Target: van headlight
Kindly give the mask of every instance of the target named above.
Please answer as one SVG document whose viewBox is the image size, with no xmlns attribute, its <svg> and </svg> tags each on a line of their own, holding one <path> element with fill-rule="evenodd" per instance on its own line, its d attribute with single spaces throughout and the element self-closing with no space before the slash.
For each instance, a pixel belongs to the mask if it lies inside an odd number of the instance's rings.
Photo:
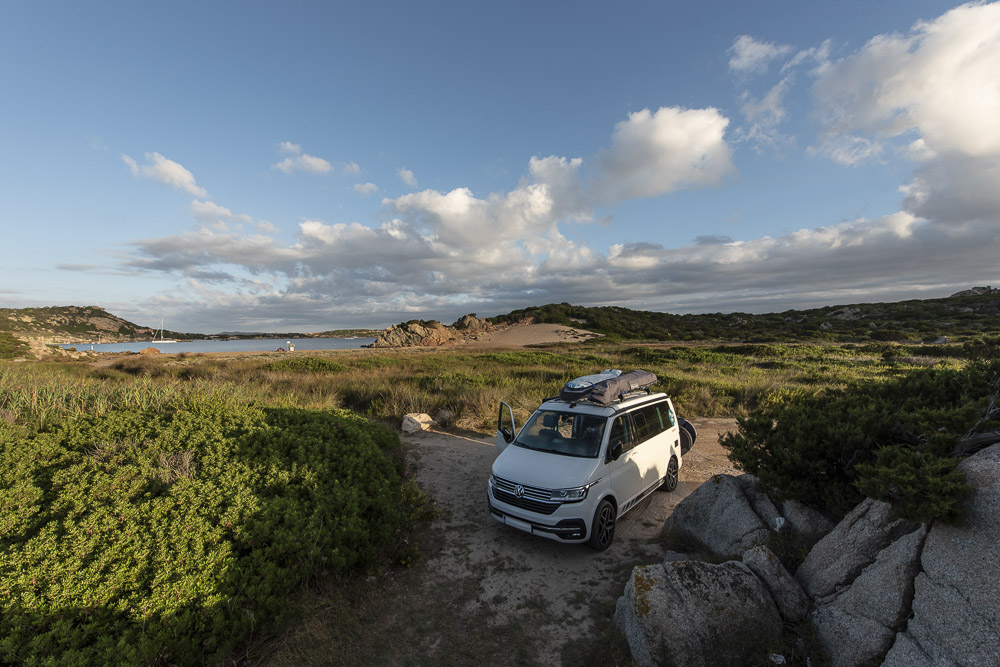
<svg viewBox="0 0 1000 667">
<path fill-rule="evenodd" d="M 583 486 L 566 489 L 560 489 L 552 490 L 550 500 L 560 502 L 577 502 L 585 499 L 590 488 L 594 483 Z"/>
</svg>

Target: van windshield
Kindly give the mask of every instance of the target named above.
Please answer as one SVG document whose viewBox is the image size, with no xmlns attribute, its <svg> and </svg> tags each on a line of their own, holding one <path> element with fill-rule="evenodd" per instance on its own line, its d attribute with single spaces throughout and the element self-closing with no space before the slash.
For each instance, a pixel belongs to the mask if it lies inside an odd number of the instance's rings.
<svg viewBox="0 0 1000 667">
<path fill-rule="evenodd" d="M 542 410 L 534 413 L 518 434 L 513 444 L 530 449 L 578 457 L 594 458 L 599 455 L 606 418 L 601 416 Z"/>
</svg>

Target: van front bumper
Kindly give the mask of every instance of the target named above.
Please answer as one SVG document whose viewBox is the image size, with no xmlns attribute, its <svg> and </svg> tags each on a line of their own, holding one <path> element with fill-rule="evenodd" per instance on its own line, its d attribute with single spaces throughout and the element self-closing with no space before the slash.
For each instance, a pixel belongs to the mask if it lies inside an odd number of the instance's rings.
<svg viewBox="0 0 1000 667">
<path fill-rule="evenodd" d="M 552 525 L 540 523 L 527 518 L 522 514 L 515 514 L 507 511 L 495 505 L 490 493 L 488 492 L 488 504 L 492 517 L 501 523 L 515 527 L 521 530 L 553 539 L 557 539 L 565 541 L 581 541 L 587 538 L 587 524 L 583 518 L 570 518 L 561 520 Z"/>
</svg>

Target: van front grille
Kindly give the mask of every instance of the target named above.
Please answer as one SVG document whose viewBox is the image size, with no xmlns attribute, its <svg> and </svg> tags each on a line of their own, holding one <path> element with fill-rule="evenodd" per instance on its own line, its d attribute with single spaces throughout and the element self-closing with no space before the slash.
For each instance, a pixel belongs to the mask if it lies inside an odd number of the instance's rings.
<svg viewBox="0 0 1000 667">
<path fill-rule="evenodd" d="M 517 497 L 515 490 L 518 486 L 516 483 L 494 475 L 492 479 L 492 488 L 494 497 L 501 502 L 523 509 L 544 515 L 550 515 L 556 511 L 562 503 L 551 501 L 551 490 L 523 485 L 523 497 Z"/>
</svg>

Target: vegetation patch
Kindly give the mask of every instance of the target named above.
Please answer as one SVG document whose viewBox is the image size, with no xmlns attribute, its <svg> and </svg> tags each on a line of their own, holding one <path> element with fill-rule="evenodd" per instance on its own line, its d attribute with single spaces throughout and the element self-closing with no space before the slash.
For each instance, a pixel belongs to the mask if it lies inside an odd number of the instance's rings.
<svg viewBox="0 0 1000 667">
<path fill-rule="evenodd" d="M 1000 361 L 977 362 L 962 369 L 915 368 L 887 381 L 855 383 L 844 389 L 828 389 L 813 395 L 792 397 L 786 402 L 774 402 L 739 419 L 739 432 L 727 434 L 720 441 L 736 464 L 757 477 L 780 498 L 796 498 L 841 517 L 866 495 L 892 503 L 897 515 L 926 522 L 936 519 L 952 522 L 961 521 L 961 501 L 969 492 L 951 454 L 959 440 L 974 427 L 996 428 L 997 424 L 979 422 L 996 390 Z"/>
<path fill-rule="evenodd" d="M 332 360 L 320 357 L 298 356 L 291 357 L 271 362 L 265 366 L 266 370 L 275 371 L 301 373 L 337 373 L 347 370 L 347 367 Z"/>
<path fill-rule="evenodd" d="M 981 288 L 970 293 L 960 293 L 945 298 L 897 302 L 828 306 L 820 308 L 760 314 L 738 313 L 714 313 L 679 315 L 669 313 L 633 310 L 617 306 L 595 307 L 575 306 L 565 302 L 521 309 L 489 319 L 493 323 L 506 324 L 530 318 L 537 322 L 579 327 L 603 334 L 610 339 L 660 341 L 705 341 L 714 340 L 747 343 L 764 343 L 776 341 L 933 341 L 943 336 L 956 340 L 1000 333 L 1000 289 Z"/>
<path fill-rule="evenodd" d="M 422 498 L 413 484 L 404 480 L 396 434 L 351 413 L 232 405 L 218 400 L 191 400 L 171 410 L 113 410 L 102 416 L 70 420 L 57 428 L 35 432 L 1 423 L 0 466 L 0 663 L 144 664 L 222 662 L 241 641 L 282 629 L 295 614 L 295 591 L 314 580 L 372 569 L 387 559 L 406 558 L 405 532 L 422 510 Z"/>
<path fill-rule="evenodd" d="M 477 356 L 475 361 L 489 362 L 513 366 L 557 366 L 576 361 L 565 356 L 545 351 L 510 351 L 506 352 L 489 353 Z"/>
<path fill-rule="evenodd" d="M 28 352 L 28 344 L 7 332 L 0 331 L 0 359 L 12 359 L 22 356 Z"/>
</svg>

